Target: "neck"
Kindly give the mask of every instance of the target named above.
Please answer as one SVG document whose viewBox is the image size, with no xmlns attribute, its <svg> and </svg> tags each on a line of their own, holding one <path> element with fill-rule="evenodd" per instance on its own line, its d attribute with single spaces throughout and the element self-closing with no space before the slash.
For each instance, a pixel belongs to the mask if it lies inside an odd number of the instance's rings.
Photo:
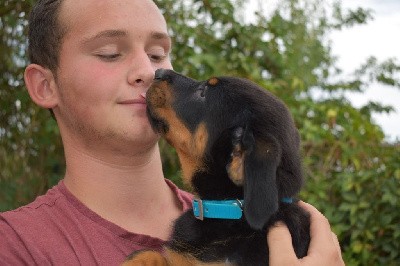
<svg viewBox="0 0 400 266">
<path fill-rule="evenodd" d="M 68 189 L 80 199 L 85 202 L 114 201 L 125 201 L 131 207 L 138 197 L 144 200 L 150 200 L 152 192 L 159 192 L 164 186 L 164 179 L 162 171 L 161 162 L 158 150 L 158 146 L 155 146 L 144 155 L 133 156 L 128 158 L 121 156 L 115 157 L 113 161 L 107 160 L 103 157 L 80 150 L 73 147 L 66 151 L 66 173 L 64 181 Z M 96 200 L 91 200 L 92 196 Z M 139 188 L 147 188 L 142 190 Z"/>
<path fill-rule="evenodd" d="M 154 145 L 145 152 L 135 155 L 125 156 L 114 154 L 113 160 L 107 160 L 107 156 L 100 156 L 70 145 L 65 149 L 66 161 L 66 171 L 64 182 L 70 192 L 89 208 L 104 218 L 132 232 L 147 234 L 163 239 L 168 237 L 169 232 L 165 230 L 153 233 L 142 225 L 150 220 L 157 220 L 156 217 L 163 215 L 166 220 L 176 218 L 181 212 L 180 205 L 164 179 L 158 145 Z M 164 222 L 169 225 L 168 221 Z"/>
</svg>

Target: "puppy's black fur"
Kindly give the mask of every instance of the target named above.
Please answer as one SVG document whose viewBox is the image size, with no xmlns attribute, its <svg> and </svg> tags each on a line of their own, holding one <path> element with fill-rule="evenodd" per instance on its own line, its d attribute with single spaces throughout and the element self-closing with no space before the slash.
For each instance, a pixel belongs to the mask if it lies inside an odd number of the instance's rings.
<svg viewBox="0 0 400 266">
<path fill-rule="evenodd" d="M 235 265 L 268 265 L 267 230 L 278 221 L 283 221 L 290 230 L 296 255 L 300 258 L 306 255 L 310 239 L 309 232 L 309 215 L 294 203 L 284 203 L 281 199 L 295 197 L 302 185 L 302 178 L 299 135 L 289 111 L 283 102 L 254 83 L 247 80 L 233 77 L 215 77 L 205 81 L 196 81 L 170 70 L 157 70 L 155 80 L 147 95 L 148 115 L 154 129 L 162 134 L 172 146 L 176 148 L 182 167 L 184 181 L 191 186 L 194 192 L 199 198 L 209 200 L 244 199 L 243 216 L 240 220 L 210 219 L 199 220 L 194 217 L 192 210 L 187 211 L 175 223 L 171 240 L 165 247 L 173 257 L 182 256 L 188 265 L 199 263 L 229 262 Z M 166 265 L 173 265 L 177 260 L 169 259 L 167 251 Z"/>
</svg>

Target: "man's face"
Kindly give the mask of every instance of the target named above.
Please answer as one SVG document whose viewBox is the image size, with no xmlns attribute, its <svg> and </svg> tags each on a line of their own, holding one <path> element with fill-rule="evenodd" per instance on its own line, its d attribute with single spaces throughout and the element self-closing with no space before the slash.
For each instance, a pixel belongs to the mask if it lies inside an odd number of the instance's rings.
<svg viewBox="0 0 400 266">
<path fill-rule="evenodd" d="M 158 136 L 152 131 L 146 116 L 146 106 L 142 96 L 148 89 L 154 77 L 155 70 L 159 68 L 172 68 L 168 54 L 171 45 L 164 19 L 152 1 L 148 0 L 93 0 L 77 1 L 65 0 L 61 8 L 60 20 L 62 25 L 66 26 L 67 32 L 61 44 L 59 67 L 57 73 L 57 85 L 59 93 L 59 102 L 54 109 L 62 134 L 67 134 L 71 138 L 77 138 L 87 145 L 98 145 L 119 150 L 131 144 L 138 144 L 150 146 L 155 144 Z"/>
</svg>

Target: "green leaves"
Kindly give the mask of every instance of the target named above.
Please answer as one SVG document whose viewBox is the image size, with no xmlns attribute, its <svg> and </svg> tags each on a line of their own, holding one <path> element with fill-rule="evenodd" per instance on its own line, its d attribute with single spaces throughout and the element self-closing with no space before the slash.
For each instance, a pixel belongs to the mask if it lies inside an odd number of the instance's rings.
<svg viewBox="0 0 400 266">
<path fill-rule="evenodd" d="M 33 1 L 24 1 L 6 0 L 0 7 L 0 54 L 1 58 L 0 71 L 0 174 L 0 211 L 6 210 L 18 207 L 31 201 L 37 196 L 41 194 L 58 181 L 63 171 L 63 156 L 61 143 L 58 137 L 58 130 L 55 122 L 51 119 L 47 110 L 41 110 L 32 103 L 23 83 L 23 77 L 24 67 L 27 63 L 26 47 L 27 43 L 26 35 L 27 25 L 27 16 L 32 5 Z"/>
</svg>

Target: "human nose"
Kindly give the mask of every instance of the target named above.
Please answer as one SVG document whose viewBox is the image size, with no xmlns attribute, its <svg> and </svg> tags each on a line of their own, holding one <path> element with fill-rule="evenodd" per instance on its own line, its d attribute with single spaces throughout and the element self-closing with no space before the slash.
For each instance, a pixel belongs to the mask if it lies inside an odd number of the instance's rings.
<svg viewBox="0 0 400 266">
<path fill-rule="evenodd" d="M 154 78 L 156 67 L 155 67 L 146 53 L 136 56 L 132 61 L 131 66 L 129 70 L 128 79 L 128 83 L 131 85 L 136 87 L 141 86 L 146 87 L 150 86 L 150 85 Z"/>
</svg>

